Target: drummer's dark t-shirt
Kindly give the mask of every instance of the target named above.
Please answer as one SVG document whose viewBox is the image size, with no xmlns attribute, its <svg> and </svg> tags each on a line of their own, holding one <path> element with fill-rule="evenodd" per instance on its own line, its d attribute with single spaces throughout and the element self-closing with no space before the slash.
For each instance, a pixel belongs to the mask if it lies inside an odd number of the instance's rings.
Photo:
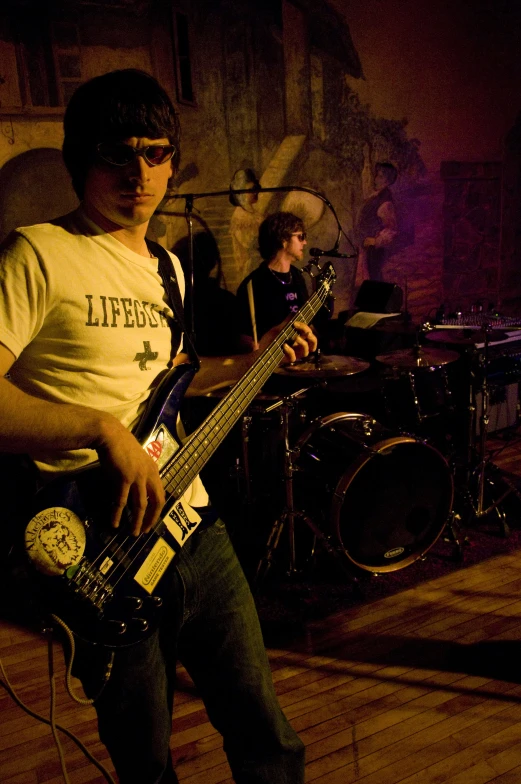
<svg viewBox="0 0 521 784">
<path fill-rule="evenodd" d="M 288 317 L 298 312 L 308 299 L 308 292 L 301 270 L 291 264 L 289 273 L 278 273 L 270 269 L 267 264 L 263 263 L 240 283 L 237 293 L 241 334 L 253 335 L 248 298 L 247 287 L 248 281 L 252 281 L 258 340 L 271 328 L 278 325 Z"/>
</svg>

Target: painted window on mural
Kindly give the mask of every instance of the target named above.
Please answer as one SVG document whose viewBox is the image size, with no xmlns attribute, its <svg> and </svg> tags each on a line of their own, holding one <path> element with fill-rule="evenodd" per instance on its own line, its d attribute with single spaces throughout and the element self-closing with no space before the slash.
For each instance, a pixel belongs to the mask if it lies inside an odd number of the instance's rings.
<svg viewBox="0 0 521 784">
<path fill-rule="evenodd" d="M 0 45 L 5 74 L 1 73 L 0 112 L 26 111 L 33 113 L 42 110 L 58 110 L 66 105 L 72 93 L 81 82 L 81 62 L 78 29 L 76 24 L 62 21 L 53 23 L 37 14 L 23 19 L 19 16 L 12 19 L 9 31 L 5 29 Z"/>
<path fill-rule="evenodd" d="M 187 14 L 176 10 L 173 15 L 174 41 L 175 64 L 176 70 L 177 98 L 178 102 L 195 106 L 196 102 L 193 88 L 189 20 Z"/>
<path fill-rule="evenodd" d="M 54 58 L 56 82 L 58 94 L 59 105 L 66 106 L 72 94 L 81 83 L 81 62 L 78 29 L 75 24 L 67 22 L 52 23 L 52 49 Z"/>
</svg>

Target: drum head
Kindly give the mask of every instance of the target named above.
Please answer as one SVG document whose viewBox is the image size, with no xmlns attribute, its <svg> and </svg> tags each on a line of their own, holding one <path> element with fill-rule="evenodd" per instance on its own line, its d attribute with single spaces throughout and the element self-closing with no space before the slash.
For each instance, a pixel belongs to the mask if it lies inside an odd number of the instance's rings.
<svg viewBox="0 0 521 784">
<path fill-rule="evenodd" d="M 453 482 L 447 463 L 438 451 L 423 442 L 407 436 L 397 436 L 374 444 L 360 455 L 341 477 L 332 498 L 333 526 L 348 558 L 359 568 L 376 573 L 397 570 L 420 558 L 437 540 L 444 527 L 452 507 L 453 495 Z"/>
</svg>

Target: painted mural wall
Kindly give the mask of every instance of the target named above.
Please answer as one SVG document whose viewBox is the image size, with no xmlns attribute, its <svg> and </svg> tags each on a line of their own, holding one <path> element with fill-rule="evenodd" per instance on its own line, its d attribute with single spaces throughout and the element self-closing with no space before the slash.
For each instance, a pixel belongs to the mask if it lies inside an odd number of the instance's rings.
<svg viewBox="0 0 521 784">
<path fill-rule="evenodd" d="M 315 1 L 309 0 L 220 0 L 80 2 L 61 3 L 60 20 L 74 27 L 76 38 L 63 42 L 62 58 L 55 58 L 62 88 L 117 67 L 140 67 L 155 73 L 177 102 L 183 130 L 181 167 L 169 196 L 151 225 L 152 234 L 168 247 L 186 248 L 185 195 L 227 190 L 236 169 L 253 168 L 265 188 L 300 186 L 318 192 L 333 205 L 344 232 L 357 245 L 357 224 L 364 201 L 372 190 L 375 163 L 386 159 L 396 166 L 399 178 L 391 188 L 399 230 L 387 249 L 382 276 L 406 289 L 411 316 L 418 322 L 445 303 L 447 308 L 468 306 L 479 297 L 496 302 L 509 291 L 511 308 L 517 308 L 516 271 L 519 260 L 519 136 L 512 130 L 521 105 L 520 12 L 511 0 L 430 0 Z M 31 53 L 38 43 L 15 25 L 17 3 L 8 1 L 0 13 L 0 231 L 3 235 L 16 223 L 49 218 L 76 202 L 57 156 L 62 140 L 60 106 L 28 107 L 20 77 L 20 43 Z M 337 238 L 338 225 L 323 200 L 302 192 L 264 193 L 248 210 L 232 206 L 226 196 L 194 200 L 193 231 L 209 233 L 217 241 L 213 273 L 220 285 L 232 292 L 259 260 L 256 242 L 258 226 L 265 214 L 279 208 L 295 211 L 306 221 L 310 247 L 330 248 Z M 349 308 L 355 295 L 356 259 L 337 260 L 336 312 Z M 188 22 L 189 53 L 179 51 L 179 23 Z M 504 163 L 504 138 L 511 132 L 507 176 Z M 339 248 L 350 255 L 353 247 L 344 235 Z M 191 92 L 182 94 L 188 61 Z"/>
<path fill-rule="evenodd" d="M 519 204 L 519 132 L 512 132 L 521 109 L 521 61 L 518 55 L 521 38 L 521 10 L 516 2 L 489 0 L 400 0 L 366 0 L 362 3 L 333 0 L 334 6 L 345 14 L 364 69 L 365 79 L 352 85 L 361 102 L 369 106 L 372 115 L 397 120 L 406 118 L 408 138 L 417 139 L 425 171 L 416 181 L 416 189 L 408 190 L 404 212 L 413 231 L 411 246 L 390 258 L 388 274 L 398 279 L 408 273 L 414 302 L 418 302 L 417 315 L 421 315 L 421 302 L 444 303 L 448 309 L 466 309 L 477 301 L 492 302 L 506 312 L 521 313 L 519 234 L 521 219 Z M 400 177 L 396 187 L 399 202 L 403 181 Z M 505 149 L 505 140 L 510 133 L 510 142 Z"/>
</svg>

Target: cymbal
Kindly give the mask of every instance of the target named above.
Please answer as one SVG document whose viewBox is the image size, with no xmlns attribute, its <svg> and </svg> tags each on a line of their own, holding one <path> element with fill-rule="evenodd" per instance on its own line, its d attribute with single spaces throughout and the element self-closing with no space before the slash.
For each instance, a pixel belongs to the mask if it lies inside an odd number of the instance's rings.
<svg viewBox="0 0 521 784">
<path fill-rule="evenodd" d="M 485 332 L 481 330 L 475 330 L 471 328 L 457 330 L 440 330 L 429 333 L 426 336 L 429 341 L 464 346 L 479 344 L 485 342 Z M 504 332 L 495 331 L 487 333 L 489 342 L 494 342 L 506 340 L 509 336 Z"/>
<path fill-rule="evenodd" d="M 415 368 L 424 368 L 448 364 L 459 359 L 459 354 L 454 351 L 438 349 L 425 348 L 420 346 L 407 349 L 402 349 L 375 357 L 377 361 L 388 366 L 414 369 Z"/>
<path fill-rule="evenodd" d="M 289 375 L 304 376 L 308 378 L 342 377 L 360 373 L 370 367 L 370 363 L 364 360 L 354 357 L 339 355 L 321 355 L 318 361 L 301 361 L 291 365 L 282 365 L 274 372 L 280 375 Z"/>
</svg>

